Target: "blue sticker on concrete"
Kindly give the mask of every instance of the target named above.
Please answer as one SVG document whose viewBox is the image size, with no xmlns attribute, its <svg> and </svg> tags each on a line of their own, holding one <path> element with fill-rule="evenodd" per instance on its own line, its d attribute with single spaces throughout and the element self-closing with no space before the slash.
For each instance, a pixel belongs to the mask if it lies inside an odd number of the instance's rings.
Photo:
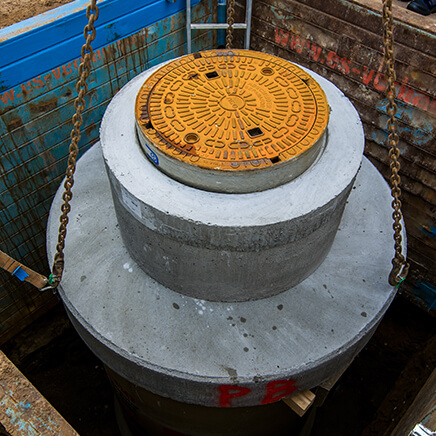
<svg viewBox="0 0 436 436">
<path fill-rule="evenodd" d="M 146 149 L 146 154 L 153 163 L 158 166 L 159 164 L 159 160 L 157 156 L 154 152 L 154 151 L 149 148 L 148 145 L 145 144 L 147 151 Z"/>
</svg>

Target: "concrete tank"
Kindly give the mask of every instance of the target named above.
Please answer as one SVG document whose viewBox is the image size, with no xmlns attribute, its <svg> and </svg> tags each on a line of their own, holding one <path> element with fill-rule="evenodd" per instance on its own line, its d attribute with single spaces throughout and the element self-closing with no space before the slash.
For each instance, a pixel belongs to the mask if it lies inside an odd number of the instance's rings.
<svg viewBox="0 0 436 436">
<path fill-rule="evenodd" d="M 364 141 L 361 124 L 354 108 L 333 84 L 305 69 L 305 80 L 317 79 L 331 108 L 325 133 L 313 142 L 319 146 L 315 159 L 309 158 L 302 173 L 288 181 L 279 176 L 277 185 L 258 191 L 264 180 L 255 176 L 256 191 L 239 193 L 217 192 L 195 187 L 196 167 L 181 177 L 193 181 L 189 186 L 167 175 L 173 168 L 162 171 L 145 155 L 135 130 L 135 98 L 143 83 L 158 67 L 131 80 L 111 102 L 102 125 L 101 140 L 79 160 L 65 254 L 65 271 L 59 292 L 71 319 L 82 338 L 106 366 L 124 412 L 157 434 L 165 428 L 183 434 L 281 434 L 293 421 L 283 410 L 280 399 L 318 385 L 347 366 L 370 338 L 396 292 L 387 282 L 393 250 L 391 232 L 390 190 L 376 169 L 364 158 L 359 172 Z M 48 222 L 49 257 L 54 253 L 57 234 L 57 217 L 62 194 L 58 191 Z M 268 418 L 273 412 L 276 428 L 268 428 Z M 210 424 L 217 420 L 229 424 L 213 429 Z M 215 186 L 220 177 L 213 173 L 211 183 Z M 177 161 L 177 171 L 184 167 Z"/>
<path fill-rule="evenodd" d="M 190 55 L 148 71 L 133 80 L 117 94 L 107 109 L 101 128 L 101 141 L 121 234 L 131 256 L 145 272 L 164 286 L 191 297 L 213 301 L 245 301 L 272 296 L 291 288 L 309 276 L 323 261 L 331 246 L 350 190 L 361 163 L 364 139 L 359 117 L 351 104 L 337 88 L 313 73 L 316 80 L 304 70 L 274 56 L 238 50 L 225 62 L 219 51 L 205 52 L 199 60 Z M 239 98 L 241 109 L 211 113 L 211 133 L 204 135 L 182 118 L 190 107 L 175 95 L 176 87 L 183 97 L 184 82 L 194 97 L 200 95 L 206 108 L 231 96 Z M 228 157 L 211 161 L 217 148 L 201 146 L 209 141 L 218 141 L 221 132 L 223 143 L 227 134 L 230 138 Z M 182 138 L 195 134 L 199 137 L 198 155 L 182 154 L 188 144 Z M 167 126 L 175 122 L 164 118 L 167 95 L 172 94 L 170 107 L 173 114 L 181 116 L 176 130 Z M 140 125 L 153 125 L 146 143 L 143 138 L 145 129 L 139 128 L 137 137 L 132 103 L 137 97 L 136 118 Z M 219 76 L 223 64 L 232 72 L 233 80 L 239 79 L 238 86 L 224 87 L 230 78 Z M 157 98 L 151 93 L 148 112 L 144 116 L 144 88 L 156 89 Z M 244 156 L 250 150 L 257 155 L 271 153 L 256 167 L 250 166 L 254 156 Z M 207 79 L 208 70 L 199 62 L 204 59 L 209 60 L 208 68 L 217 74 L 214 83 Z M 232 161 L 231 154 L 238 145 L 246 148 L 239 150 L 244 159 L 239 162 Z M 229 121 L 245 121 L 245 129 L 233 129 Z M 246 132 L 255 129 L 264 133 L 251 140 Z M 255 84 L 262 99 L 256 100 L 249 88 Z M 208 91 L 218 78 L 223 82 L 216 92 Z M 152 157 L 153 165 L 143 158 L 142 146 Z M 241 78 L 249 63 L 254 72 Z M 267 77 L 256 72 L 256 60 L 260 71 L 269 71 Z M 161 148 L 150 145 L 163 137 Z M 297 98 L 291 98 L 284 89 L 292 89 Z M 228 130 L 220 122 L 215 116 L 228 121 Z M 164 173 L 174 175 L 185 183 L 179 183 Z M 193 157 L 200 160 L 201 167 L 191 162 Z M 295 102 L 299 103 L 296 114 L 292 110 Z M 166 79 L 175 68 L 174 79 Z M 200 110 L 194 104 L 190 114 Z M 201 117 L 198 129 L 206 125 Z M 282 104 L 290 109 L 280 113 Z M 257 109 L 261 102 L 268 110 Z M 193 189 L 187 183 L 204 189 Z M 177 150 L 177 143 L 186 146 Z M 271 102 L 265 97 L 271 92 Z M 248 60 L 237 62 L 238 57 Z M 273 130 L 269 138 L 267 129 Z M 234 141 L 235 136 L 244 140 Z"/>
</svg>

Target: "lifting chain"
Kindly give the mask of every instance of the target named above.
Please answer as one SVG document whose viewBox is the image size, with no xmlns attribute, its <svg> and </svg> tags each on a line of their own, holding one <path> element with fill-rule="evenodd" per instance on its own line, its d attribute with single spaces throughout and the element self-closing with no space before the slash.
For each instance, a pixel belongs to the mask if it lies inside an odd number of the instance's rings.
<svg viewBox="0 0 436 436">
<path fill-rule="evenodd" d="M 398 146 L 398 141 L 397 126 L 395 118 L 397 111 L 397 106 L 395 102 L 396 92 L 394 84 L 396 79 L 394 67 L 395 60 L 393 46 L 393 27 L 392 0 L 383 0 L 383 34 L 384 60 L 386 71 L 387 81 L 386 96 L 388 101 L 387 106 L 387 112 L 389 119 L 387 124 L 389 132 L 388 140 L 389 152 L 389 159 L 391 171 L 391 189 L 393 199 L 392 204 L 393 212 L 392 216 L 394 221 L 393 225 L 394 237 L 395 256 L 392 260 L 393 267 L 389 275 L 389 283 L 393 286 L 398 286 L 406 277 L 408 272 L 409 266 L 402 252 L 402 227 L 401 223 L 402 217 L 400 195 L 401 197 L 400 180 L 400 164 L 398 160 L 400 153 Z"/>
<path fill-rule="evenodd" d="M 16 276 L 19 280 L 28 282 L 36 287 L 41 291 L 49 289 L 56 289 L 62 277 L 64 262 L 64 256 L 63 252 L 67 230 L 68 214 L 71 208 L 69 203 L 72 198 L 72 194 L 71 189 L 74 183 L 73 175 L 75 171 L 78 152 L 78 145 L 80 138 L 80 128 L 83 123 L 82 113 L 85 108 L 84 96 L 88 90 L 86 81 L 90 73 L 90 67 L 93 54 L 91 43 L 96 38 L 96 30 L 93 23 L 98 19 L 99 11 L 95 0 L 91 0 L 90 4 L 87 8 L 86 14 L 89 21 L 84 30 L 84 36 L 87 42 L 82 46 L 81 55 L 82 62 L 79 67 L 79 77 L 76 87 L 78 94 L 74 104 L 76 111 L 72 119 L 73 123 L 73 128 L 71 134 L 68 163 L 64 185 L 65 190 L 63 194 L 63 198 L 64 202 L 61 207 L 60 226 L 58 240 L 52 273 L 48 278 L 41 275 L 30 268 L 20 263 L 2 251 L 0 251 L 0 268 L 5 270 Z"/>
<path fill-rule="evenodd" d="M 99 14 L 99 10 L 96 4 L 96 0 L 91 0 L 90 5 L 87 6 L 86 15 L 88 19 L 88 23 L 85 27 L 83 32 L 86 43 L 82 46 L 81 53 L 81 62 L 79 66 L 79 78 L 76 85 L 78 95 L 75 101 L 74 106 L 76 111 L 72 118 L 73 128 L 70 135 L 71 139 L 69 150 L 69 155 L 64 186 L 65 190 L 62 197 L 64 202 L 61 207 L 60 225 L 59 230 L 58 241 L 55 254 L 52 274 L 53 280 L 53 286 L 56 288 L 61 280 L 64 266 L 64 254 L 65 240 L 67 232 L 68 214 L 71 209 L 70 202 L 72 198 L 72 189 L 74 182 L 74 175 L 76 167 L 76 161 L 79 150 L 78 146 L 81 136 L 80 129 L 83 123 L 82 113 L 86 106 L 84 97 L 88 90 L 87 79 L 90 73 L 93 50 L 90 43 L 96 38 L 96 31 L 94 24 L 97 19 Z"/>
<path fill-rule="evenodd" d="M 233 32 L 234 16 L 235 12 L 234 5 L 235 0 L 227 0 L 228 4 L 227 9 L 227 22 L 228 26 L 226 34 L 226 49 L 230 49 L 232 48 L 233 38 Z"/>
</svg>

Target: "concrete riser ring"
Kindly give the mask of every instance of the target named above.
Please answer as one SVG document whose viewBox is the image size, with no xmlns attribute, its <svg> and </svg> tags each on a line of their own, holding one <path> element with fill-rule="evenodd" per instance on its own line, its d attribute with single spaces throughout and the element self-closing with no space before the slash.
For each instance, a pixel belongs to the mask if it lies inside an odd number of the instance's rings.
<svg viewBox="0 0 436 436">
<path fill-rule="evenodd" d="M 329 82 L 313 73 L 316 80 L 321 84 L 331 108 L 325 146 L 312 166 L 296 179 L 275 188 L 246 194 L 229 194 L 204 191 L 178 182 L 167 176 L 145 157 L 136 134 L 134 114 L 135 97 L 143 82 L 156 69 L 151 69 L 134 79 L 120 91 L 110 104 L 104 117 L 101 130 L 102 147 L 121 233 L 128 251 L 137 264 L 150 276 L 168 288 L 194 298 L 211 301 L 249 301 L 273 296 L 300 283 L 317 269 L 328 253 L 337 230 L 349 192 L 360 166 L 364 143 L 362 127 L 357 112 L 340 91 Z"/>
</svg>

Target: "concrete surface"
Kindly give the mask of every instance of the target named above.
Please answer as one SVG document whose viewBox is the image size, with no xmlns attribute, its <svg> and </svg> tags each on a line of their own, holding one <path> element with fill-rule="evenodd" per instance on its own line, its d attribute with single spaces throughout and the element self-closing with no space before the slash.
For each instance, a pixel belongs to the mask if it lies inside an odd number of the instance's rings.
<svg viewBox="0 0 436 436">
<path fill-rule="evenodd" d="M 360 165 L 364 144 L 364 138 L 359 116 L 350 102 L 335 86 L 315 73 L 311 73 L 324 89 L 331 109 L 326 146 L 323 152 L 311 167 L 295 180 L 273 189 L 247 194 L 223 194 L 196 189 L 173 180 L 161 172 L 145 158 L 136 135 L 134 112 L 135 97 L 145 78 L 153 72 L 154 68 L 134 79 L 120 91 L 110 104 L 104 116 L 101 131 L 102 148 L 111 184 L 118 221 L 123 239 L 131 256 L 145 272 L 164 286 L 191 297 L 212 301 L 245 301 L 268 297 L 284 291 L 304 280 L 320 265 L 331 247 L 348 194 Z"/>
<path fill-rule="evenodd" d="M 160 395 L 184 402 L 209 406 L 248 406 L 262 404 L 267 400 L 277 401 L 291 385 L 298 391 L 316 386 L 348 364 L 369 339 L 395 294 L 387 282 L 393 252 L 389 188 L 375 168 L 365 159 L 352 190 L 334 243 L 324 262 L 310 277 L 289 291 L 259 301 L 236 303 L 208 302 L 184 296 L 166 288 L 147 276 L 133 261 L 122 241 L 111 199 L 110 189 L 99 148 L 97 144 L 79 161 L 65 252 L 66 265 L 60 295 L 78 332 L 98 357 L 114 371 L 133 383 Z M 55 248 L 58 213 L 62 195 L 58 192 L 48 224 L 48 252 L 51 260 Z"/>
</svg>

